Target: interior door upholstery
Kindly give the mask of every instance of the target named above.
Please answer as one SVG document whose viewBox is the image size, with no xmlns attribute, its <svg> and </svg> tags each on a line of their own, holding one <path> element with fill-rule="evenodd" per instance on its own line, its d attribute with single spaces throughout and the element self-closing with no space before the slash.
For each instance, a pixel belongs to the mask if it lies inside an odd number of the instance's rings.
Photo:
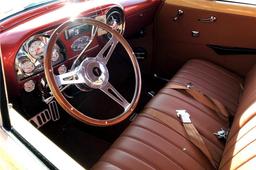
<svg viewBox="0 0 256 170">
<path fill-rule="evenodd" d="M 168 74 L 182 66 L 188 59 L 195 58 L 209 60 L 230 70 L 242 76 L 246 74 L 256 61 L 256 55 L 255 51 L 256 47 L 256 6 L 243 5 L 232 3 L 225 3 L 217 1 L 201 0 L 166 0 L 163 5 L 156 20 L 156 44 L 155 59 L 153 63 L 153 67 L 158 74 L 168 76 Z M 176 15 L 178 10 L 182 10 L 184 13 L 175 21 L 173 20 Z M 211 17 L 217 17 L 213 22 L 204 22 L 198 20 L 208 19 Z M 211 47 L 213 46 L 225 53 L 223 54 L 217 53 Z M 194 36 L 192 35 L 192 31 L 200 32 Z"/>
</svg>

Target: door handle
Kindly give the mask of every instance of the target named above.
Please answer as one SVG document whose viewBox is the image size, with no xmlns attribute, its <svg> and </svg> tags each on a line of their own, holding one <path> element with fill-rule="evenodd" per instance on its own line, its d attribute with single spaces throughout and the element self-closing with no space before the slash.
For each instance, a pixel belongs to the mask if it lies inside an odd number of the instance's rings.
<svg viewBox="0 0 256 170">
<path fill-rule="evenodd" d="M 177 13 L 175 17 L 173 17 L 173 21 L 178 21 L 180 17 L 184 14 L 184 11 L 179 9 L 178 11 L 177 9 Z"/>
<path fill-rule="evenodd" d="M 199 22 L 210 23 L 212 23 L 216 21 L 218 19 L 214 16 L 210 16 L 209 18 L 202 19 L 198 19 Z"/>
</svg>

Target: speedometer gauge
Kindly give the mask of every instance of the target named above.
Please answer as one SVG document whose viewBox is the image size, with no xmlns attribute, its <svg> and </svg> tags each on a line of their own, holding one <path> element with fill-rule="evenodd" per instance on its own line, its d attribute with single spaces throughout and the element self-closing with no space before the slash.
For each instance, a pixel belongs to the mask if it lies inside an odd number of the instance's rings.
<svg viewBox="0 0 256 170">
<path fill-rule="evenodd" d="M 37 59 L 41 59 L 41 57 L 42 57 L 45 50 L 46 46 L 41 40 L 36 40 L 32 42 L 31 43 L 28 48 L 29 53 L 31 54 L 33 58 Z"/>
<path fill-rule="evenodd" d="M 75 51 L 80 51 L 84 49 L 89 42 L 90 41 L 90 37 L 88 36 L 83 36 L 75 40 L 71 46 L 72 50 Z"/>
</svg>

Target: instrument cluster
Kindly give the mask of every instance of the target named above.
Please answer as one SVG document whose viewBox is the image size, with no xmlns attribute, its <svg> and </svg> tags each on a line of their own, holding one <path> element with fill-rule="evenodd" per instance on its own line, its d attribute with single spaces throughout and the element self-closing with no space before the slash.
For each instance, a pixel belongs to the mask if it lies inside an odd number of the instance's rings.
<svg viewBox="0 0 256 170">
<path fill-rule="evenodd" d="M 15 62 L 15 66 L 18 78 L 20 80 L 24 79 L 37 73 L 43 71 L 43 60 L 47 46 L 49 39 L 49 37 L 44 35 L 37 35 L 33 36 L 23 43 L 16 56 Z M 52 59 L 53 65 L 55 65 L 64 61 L 64 55 L 63 48 L 61 48 L 59 44 L 55 44 L 54 49 L 52 55 Z"/>
<path fill-rule="evenodd" d="M 25 80 L 24 87 L 25 91 L 30 92 L 34 90 L 36 82 L 31 76 L 37 75 L 42 73 L 44 68 L 43 61 L 52 30 L 51 30 L 44 33 L 40 33 L 33 36 L 24 42 L 16 54 L 15 65 L 17 80 L 21 81 Z M 57 42 L 54 47 L 52 55 L 52 66 L 58 66 L 58 73 L 61 74 L 65 73 L 68 69 L 68 68 L 65 62 L 66 60 L 68 61 L 72 59 L 90 43 L 92 34 L 95 28 L 91 25 L 83 24 L 69 28 L 62 33 L 64 33 Z M 124 14 L 122 9 L 118 7 L 114 7 L 107 10 L 105 14 L 102 15 L 90 16 L 97 20 L 107 24 L 121 34 L 123 34 L 125 26 Z M 99 28 L 97 32 L 97 37 L 103 37 L 103 41 L 108 41 L 111 35 L 105 31 Z"/>
</svg>

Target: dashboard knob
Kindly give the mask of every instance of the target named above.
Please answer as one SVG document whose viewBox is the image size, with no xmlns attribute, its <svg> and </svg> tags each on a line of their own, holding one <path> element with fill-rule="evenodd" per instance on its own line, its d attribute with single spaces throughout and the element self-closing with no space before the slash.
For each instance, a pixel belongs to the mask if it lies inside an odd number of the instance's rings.
<svg viewBox="0 0 256 170">
<path fill-rule="evenodd" d="M 63 74 L 67 72 L 67 67 L 65 65 L 61 65 L 58 69 L 58 73 L 61 74 Z"/>
<path fill-rule="evenodd" d="M 27 92 L 32 92 L 35 88 L 35 84 L 33 80 L 30 80 L 24 83 L 24 90 Z"/>
</svg>

